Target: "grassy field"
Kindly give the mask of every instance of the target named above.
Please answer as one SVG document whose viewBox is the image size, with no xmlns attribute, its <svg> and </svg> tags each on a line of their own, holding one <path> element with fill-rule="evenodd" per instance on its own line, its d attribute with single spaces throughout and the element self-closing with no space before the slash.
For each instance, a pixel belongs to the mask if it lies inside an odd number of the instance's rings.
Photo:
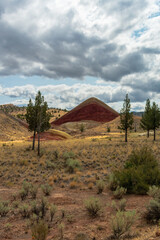
<svg viewBox="0 0 160 240">
<path fill-rule="evenodd" d="M 136 149 L 143 145 L 151 147 L 158 161 L 160 158 L 160 149 L 159 147 L 160 135 L 157 136 L 157 141 L 153 144 L 152 136 L 148 139 L 141 133 L 129 133 L 129 143 L 124 143 L 124 133 L 107 133 L 103 136 L 86 137 L 82 135 L 79 139 L 74 138 L 60 141 L 43 141 L 41 144 L 41 157 L 37 157 L 37 152 L 31 150 L 31 142 L 22 140 L 16 141 L 8 141 L 0 143 L 0 199 L 4 201 L 8 201 L 9 211 L 5 217 L 0 216 L 0 239 L 14 239 L 16 240 L 31 239 L 31 231 L 29 225 L 29 219 L 21 214 L 19 209 L 25 204 L 30 206 L 34 203 L 30 195 L 23 200 L 18 196 L 24 180 L 38 186 L 37 201 L 41 199 L 44 194 L 40 185 L 48 184 L 51 188 L 51 192 L 49 196 L 45 196 L 49 204 L 55 204 L 57 208 L 53 221 L 49 223 L 49 227 L 48 239 L 67 239 L 74 240 L 77 233 L 83 232 L 88 235 L 89 239 L 103 240 L 112 234 L 111 223 L 111 216 L 116 214 L 111 206 L 114 199 L 113 194 L 107 187 L 109 173 L 116 169 L 120 169 L 124 164 L 133 149 Z M 149 197 L 145 196 L 125 195 L 127 210 L 136 210 L 138 218 L 135 223 L 132 230 L 132 239 L 158 239 L 159 230 L 158 226 L 147 225 L 143 217 L 146 205 L 149 201 Z M 87 212 L 84 201 L 90 197 L 95 197 L 99 199 L 101 206 L 101 210 L 98 216 L 93 219 Z M 98 180 L 102 180 L 105 184 L 105 191 L 101 194 L 97 194 L 97 189 L 96 185 Z M 74 159 L 76 165 L 72 167 L 71 161 L 66 159 Z M 46 219 L 49 219 L 49 210 L 48 210 Z"/>
</svg>

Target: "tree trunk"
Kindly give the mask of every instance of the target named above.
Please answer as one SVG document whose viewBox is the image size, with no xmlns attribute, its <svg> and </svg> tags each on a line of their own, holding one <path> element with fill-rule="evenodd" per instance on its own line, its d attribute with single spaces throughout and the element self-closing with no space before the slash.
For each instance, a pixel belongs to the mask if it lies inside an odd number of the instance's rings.
<svg viewBox="0 0 160 240">
<path fill-rule="evenodd" d="M 38 131 L 38 156 L 40 156 L 40 133 Z"/>
<path fill-rule="evenodd" d="M 125 142 L 127 142 L 127 129 L 125 129 Z"/>
<path fill-rule="evenodd" d="M 32 149 L 33 151 L 35 147 L 35 139 L 36 131 L 34 130 L 33 140 Z"/>
<path fill-rule="evenodd" d="M 154 127 L 154 142 L 156 139 L 156 129 Z"/>
<path fill-rule="evenodd" d="M 149 138 L 149 130 L 147 130 L 147 138 Z"/>
</svg>

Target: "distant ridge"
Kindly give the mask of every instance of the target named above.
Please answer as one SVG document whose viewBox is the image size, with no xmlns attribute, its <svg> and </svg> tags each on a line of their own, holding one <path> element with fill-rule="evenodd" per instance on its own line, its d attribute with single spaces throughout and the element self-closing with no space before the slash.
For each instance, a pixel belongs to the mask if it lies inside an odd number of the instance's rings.
<svg viewBox="0 0 160 240">
<path fill-rule="evenodd" d="M 60 125 L 69 122 L 75 122 L 89 120 L 100 122 L 107 122 L 111 121 L 120 115 L 119 114 L 119 113 L 114 110 L 106 104 L 98 99 L 93 97 L 86 100 L 70 111 L 69 112 L 53 122 L 52 121 L 52 125 Z"/>
</svg>

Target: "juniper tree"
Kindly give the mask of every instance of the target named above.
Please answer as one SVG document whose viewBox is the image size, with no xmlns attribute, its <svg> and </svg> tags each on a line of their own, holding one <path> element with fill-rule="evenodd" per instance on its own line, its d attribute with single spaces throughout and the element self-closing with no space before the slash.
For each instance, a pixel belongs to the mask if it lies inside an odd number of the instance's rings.
<svg viewBox="0 0 160 240">
<path fill-rule="evenodd" d="M 34 131 L 33 140 L 33 144 L 32 149 L 34 149 L 35 143 L 35 136 L 37 132 L 38 138 L 38 155 L 40 155 L 40 133 L 46 131 L 44 130 L 48 130 L 50 127 L 49 118 L 50 120 L 50 113 L 47 112 L 48 108 L 47 102 L 44 101 L 44 97 L 42 96 L 40 91 L 38 91 L 38 92 L 35 99 L 35 104 L 33 105 L 31 98 L 27 107 L 26 119 L 29 126 L 28 128 L 30 131 Z"/>
<path fill-rule="evenodd" d="M 35 138 L 37 127 L 36 115 L 35 106 L 33 104 L 31 99 L 30 98 L 29 103 L 26 109 L 26 120 L 28 124 L 28 130 L 32 132 L 32 131 L 34 132 L 33 135 L 33 139 L 32 150 L 34 150 L 35 144 Z"/>
<path fill-rule="evenodd" d="M 125 142 L 127 142 L 127 138 L 128 130 L 129 128 L 130 130 L 134 128 L 132 128 L 133 122 L 133 113 L 130 112 L 131 105 L 130 103 L 130 99 L 128 98 L 128 94 L 126 94 L 126 96 L 124 100 L 123 107 L 120 112 L 120 126 L 118 126 L 118 128 L 125 131 Z"/>
<path fill-rule="evenodd" d="M 151 123 L 151 110 L 150 101 L 151 100 L 147 99 L 144 113 L 142 116 L 141 122 L 140 123 L 140 127 L 141 125 L 142 129 L 147 130 L 147 137 L 149 137 L 149 132 L 151 129 L 152 128 Z"/>
<path fill-rule="evenodd" d="M 160 125 L 160 110 L 158 106 L 154 101 L 151 108 L 151 128 L 154 132 L 154 142 L 156 139 L 156 130 Z"/>
</svg>

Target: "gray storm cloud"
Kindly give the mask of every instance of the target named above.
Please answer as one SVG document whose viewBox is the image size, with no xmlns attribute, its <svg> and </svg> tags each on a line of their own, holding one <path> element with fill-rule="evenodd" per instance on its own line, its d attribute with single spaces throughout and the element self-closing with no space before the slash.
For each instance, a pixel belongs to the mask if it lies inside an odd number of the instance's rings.
<svg viewBox="0 0 160 240">
<path fill-rule="evenodd" d="M 149 17 L 160 10 L 156 0 L 135 1 L 127 0 L 108 1 L 100 0 L 87 1 L 83 0 L 77 0 L 75 1 L 67 0 L 63 2 L 56 0 L 50 0 L 46 1 L 40 0 L 15 0 L 11 1 L 7 0 L 0 3 L 0 76 L 20 75 L 27 76 L 38 76 L 50 78 L 54 83 L 54 79 L 63 79 L 72 78 L 81 80 L 88 76 L 102 79 L 107 82 L 114 82 L 120 84 L 118 89 L 113 88 L 108 91 L 104 86 L 98 88 L 81 84 L 79 86 L 81 90 L 75 90 L 75 86 L 69 90 L 66 84 L 63 93 L 57 89 L 57 101 L 62 102 L 66 99 L 75 103 L 79 100 L 83 100 L 81 94 L 85 97 L 96 94 L 96 96 L 108 102 L 117 102 L 123 100 L 125 92 L 128 90 L 131 95 L 131 100 L 142 102 L 148 97 L 152 97 L 160 91 L 159 82 L 159 69 L 160 55 L 159 40 L 160 34 L 159 17 Z M 28 86 L 27 90 L 22 88 L 17 87 L 5 89 L 1 89 L 2 94 L 6 96 L 17 97 L 34 97 L 37 89 L 33 86 Z M 69 95 L 67 91 L 71 91 L 72 95 Z M 61 93 L 64 97 L 60 96 Z"/>
</svg>

